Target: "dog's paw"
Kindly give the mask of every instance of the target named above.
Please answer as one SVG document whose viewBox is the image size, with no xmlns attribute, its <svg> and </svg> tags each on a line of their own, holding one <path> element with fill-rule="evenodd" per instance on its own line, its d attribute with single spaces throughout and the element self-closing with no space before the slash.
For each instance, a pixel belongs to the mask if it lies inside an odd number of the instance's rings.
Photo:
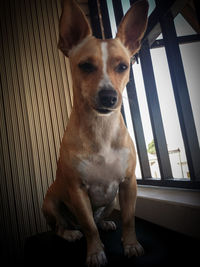
<svg viewBox="0 0 200 267">
<path fill-rule="evenodd" d="M 88 256 L 86 262 L 87 266 L 90 267 L 98 267 L 105 266 L 107 263 L 107 259 L 105 254 L 103 250 L 101 250 L 101 251 L 94 254 Z"/>
<path fill-rule="evenodd" d="M 117 226 L 116 228 L 116 225 L 114 221 L 106 221 L 102 220 L 104 221 L 99 222 L 99 224 L 98 224 L 101 229 L 105 231 L 114 230 L 116 230 Z"/>
<path fill-rule="evenodd" d="M 144 250 L 140 243 L 137 241 L 136 243 L 132 244 L 130 244 L 124 245 L 124 250 L 125 256 L 128 256 L 126 257 L 131 258 L 133 256 L 142 256 L 144 254 Z"/>
<path fill-rule="evenodd" d="M 60 235 L 58 231 L 58 235 L 65 239 L 66 240 L 70 242 L 73 242 L 82 238 L 83 234 L 80 231 L 76 230 L 69 230 L 65 229 Z"/>
</svg>

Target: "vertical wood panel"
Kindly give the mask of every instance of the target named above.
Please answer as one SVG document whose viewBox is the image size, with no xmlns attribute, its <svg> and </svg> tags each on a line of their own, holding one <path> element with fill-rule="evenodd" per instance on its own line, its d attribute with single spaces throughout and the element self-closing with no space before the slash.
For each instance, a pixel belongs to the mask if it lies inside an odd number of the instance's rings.
<svg viewBox="0 0 200 267">
<path fill-rule="evenodd" d="M 14 198 L 12 182 L 11 177 L 12 173 L 11 172 L 11 165 L 9 153 L 8 148 L 8 140 L 6 120 L 5 113 L 5 105 L 3 101 L 3 88 L 7 89 L 7 85 L 5 79 L 2 78 L 1 84 L 0 105 L 0 117 L 1 141 L 0 145 L 1 159 L 0 171 L 1 177 L 1 183 L 0 183 L 2 203 L 1 203 L 3 210 L 1 214 L 1 226 L 2 224 L 6 227 L 1 229 L 1 234 L 4 238 L 1 239 L 1 241 L 6 240 L 6 241 L 2 246 L 5 250 L 3 255 L 8 256 L 8 257 L 13 254 L 14 247 L 16 247 L 19 242 L 19 233 L 18 229 L 17 216 L 15 206 L 15 202 Z M 0 62 L 1 70 L 1 78 L 4 74 L 2 57 Z M 0 43 L 0 48 L 2 52 L 2 41 Z M 13 241 L 13 246 L 8 245 Z M 0 39 L 2 40 L 2 34 Z M 9 234 L 7 233 L 9 228 Z"/>
<path fill-rule="evenodd" d="M 59 0 L 28 0 L 2 0 L 0 4 L 0 101 L 0 217 L 0 233 L 3 250 L 6 262 L 20 260 L 25 239 L 32 234 L 46 230 L 47 226 L 41 212 L 41 207 L 46 190 L 55 178 L 56 168 L 60 144 L 72 107 L 72 83 L 69 62 L 57 48 L 58 32 L 58 21 L 61 9 Z M 83 1 L 84 8 L 87 13 L 87 2 Z"/>
<path fill-rule="evenodd" d="M 26 96 L 26 90 L 30 90 L 29 85 L 27 74 L 26 62 L 25 57 L 25 47 L 23 34 L 22 27 L 22 13 L 18 5 L 20 3 L 16 1 L 14 3 L 13 9 L 15 13 L 15 17 L 13 20 L 13 26 L 16 38 L 15 42 L 16 50 L 15 55 L 16 53 L 16 60 L 18 68 L 18 71 L 17 71 L 20 83 L 19 92 L 21 96 L 22 110 L 25 130 L 25 134 L 26 146 L 24 149 L 27 153 L 27 157 L 24 157 L 24 161 L 28 163 L 29 173 L 24 177 L 28 177 L 24 180 L 27 182 L 27 188 L 31 188 L 30 194 L 28 193 L 30 200 L 29 202 L 31 203 L 31 197 L 33 201 L 35 219 L 36 223 L 36 229 L 41 230 L 40 208 L 38 198 L 38 194 L 36 184 L 35 175 L 36 171 L 34 167 L 33 155 L 32 144 L 31 132 L 30 123 L 33 121 L 30 121 L 27 107 Z"/>
<path fill-rule="evenodd" d="M 13 42 L 12 37 L 12 32 L 9 34 L 7 34 L 10 29 L 10 24 L 9 7 L 8 2 L 3 7 L 4 12 L 1 17 L 1 26 L 3 38 L 2 41 L 2 52 L 4 53 L 5 57 L 4 61 L 1 64 L 2 79 L 3 89 L 3 99 L 5 111 L 5 116 L 7 132 L 6 131 L 8 144 L 6 148 L 4 145 L 4 155 L 6 159 L 5 163 L 10 162 L 10 166 L 7 166 L 7 175 L 6 180 L 8 183 L 9 199 L 12 194 L 12 201 L 15 201 L 12 204 L 12 209 L 15 208 L 16 220 L 14 223 L 17 224 L 17 230 L 19 234 L 19 243 L 17 249 L 21 247 L 22 236 L 25 236 L 27 226 L 23 227 L 27 222 L 27 218 L 25 212 L 23 200 L 24 195 L 23 197 L 20 193 L 20 189 L 24 190 L 23 189 L 19 182 L 21 171 L 18 166 L 21 157 L 19 149 L 19 131 L 17 125 L 16 108 L 16 104 L 14 98 L 14 86 L 18 86 L 12 78 L 12 69 L 15 63 L 12 52 L 13 52 L 13 48 L 11 48 Z"/>
<path fill-rule="evenodd" d="M 36 93 L 35 76 L 33 65 L 33 59 L 34 55 L 32 55 L 33 51 L 31 46 L 31 36 L 32 32 L 28 32 L 29 23 L 31 22 L 31 18 L 26 6 L 24 1 L 16 1 L 15 4 L 17 15 L 19 19 L 19 23 L 17 28 L 19 33 L 20 39 L 20 56 L 22 63 L 22 74 L 25 84 L 25 98 L 27 109 L 28 119 L 30 130 L 30 134 L 31 144 L 35 174 L 36 186 L 36 190 L 39 203 L 42 203 L 44 193 L 43 190 L 43 183 L 46 182 L 44 178 L 46 177 L 45 169 L 44 154 L 42 143 L 42 135 L 40 119 L 39 110 Z M 27 13 L 29 14 L 28 21 L 27 20 Z M 37 87 L 38 91 L 42 90 L 38 87 Z M 44 226 L 42 223 L 42 230 Z M 39 209 L 40 215 L 41 217 L 41 213 Z"/>
</svg>

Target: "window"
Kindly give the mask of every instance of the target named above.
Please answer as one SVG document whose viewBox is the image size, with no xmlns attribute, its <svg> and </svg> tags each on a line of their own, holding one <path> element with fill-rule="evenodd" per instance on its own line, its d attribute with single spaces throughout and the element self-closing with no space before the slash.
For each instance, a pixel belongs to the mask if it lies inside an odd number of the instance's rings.
<svg viewBox="0 0 200 267">
<path fill-rule="evenodd" d="M 185 5 L 183 1 L 171 1 L 149 0 L 149 22 L 148 26 L 137 61 L 133 66 L 130 74 L 131 80 L 124 91 L 122 112 L 128 129 L 136 145 L 138 159 L 136 174 L 139 184 L 145 184 L 181 187 L 200 188 L 200 151 L 199 147 L 200 133 L 200 121 L 198 117 L 200 113 L 200 107 L 198 103 L 200 96 L 198 84 L 200 83 L 200 78 L 198 73 L 198 69 L 200 50 L 200 27 L 198 26 L 197 15 L 195 18 L 195 5 L 192 3 Z M 104 1 L 98 0 L 97 7 L 100 15 L 99 20 L 91 17 L 94 33 L 98 23 L 100 24 L 106 38 L 115 37 L 117 27 L 123 15 L 135 0 L 110 0 Z"/>
</svg>

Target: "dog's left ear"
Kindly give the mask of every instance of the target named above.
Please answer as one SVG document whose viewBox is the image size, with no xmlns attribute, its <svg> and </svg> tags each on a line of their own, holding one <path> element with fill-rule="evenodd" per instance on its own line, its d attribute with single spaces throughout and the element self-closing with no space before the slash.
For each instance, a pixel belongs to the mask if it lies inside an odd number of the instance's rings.
<svg viewBox="0 0 200 267">
<path fill-rule="evenodd" d="M 59 23 L 59 37 L 58 48 L 67 56 L 69 56 L 69 52 L 74 46 L 78 45 L 81 41 L 87 37 L 92 35 L 92 31 L 90 26 L 83 12 L 74 0 L 62 0 L 62 12 Z"/>
<path fill-rule="evenodd" d="M 142 37 L 143 37 L 146 30 L 147 24 L 148 6 L 149 8 L 148 1 L 146 0 L 140 0 L 136 2 L 132 5 L 132 6 L 128 11 L 122 20 L 119 26 L 116 38 L 120 39 L 126 48 L 130 51 L 131 55 L 133 55 L 140 49 L 140 45 Z"/>
</svg>

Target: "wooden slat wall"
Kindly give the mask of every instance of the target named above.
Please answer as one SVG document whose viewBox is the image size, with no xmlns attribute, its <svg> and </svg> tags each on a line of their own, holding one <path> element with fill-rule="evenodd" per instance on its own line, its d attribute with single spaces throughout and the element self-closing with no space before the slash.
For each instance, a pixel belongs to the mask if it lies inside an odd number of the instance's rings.
<svg viewBox="0 0 200 267">
<path fill-rule="evenodd" d="M 41 213 L 41 206 L 46 190 L 55 178 L 56 164 L 59 153 L 59 146 L 72 108 L 72 85 L 68 61 L 57 48 L 58 30 L 58 20 L 61 10 L 59 0 L 0 0 L 0 7 L 0 131 L 0 230 L 3 254 L 8 259 L 19 257 L 25 238 L 35 233 L 44 231 L 48 229 Z M 81 4 L 88 16 L 87 1 L 80 0 Z"/>
</svg>

